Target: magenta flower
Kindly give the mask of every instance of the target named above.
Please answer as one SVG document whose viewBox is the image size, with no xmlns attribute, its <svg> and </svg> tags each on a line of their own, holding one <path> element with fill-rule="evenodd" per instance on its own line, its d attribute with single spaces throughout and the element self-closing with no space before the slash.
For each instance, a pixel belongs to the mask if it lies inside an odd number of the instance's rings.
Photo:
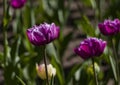
<svg viewBox="0 0 120 85">
<path fill-rule="evenodd" d="M 44 23 L 45 24 L 41 24 L 38 26 L 34 25 L 32 28 L 28 29 L 27 30 L 27 34 L 28 38 L 32 44 L 36 45 L 37 46 L 43 45 L 47 44 L 51 42 L 57 38 L 59 37 L 59 33 L 60 31 L 59 27 L 54 24 L 55 23 L 50 24 Z"/>
<path fill-rule="evenodd" d="M 102 34 L 107 36 L 110 35 L 114 35 L 118 33 L 119 31 L 120 33 L 120 20 L 118 19 L 113 20 L 115 21 L 107 20 L 106 20 L 102 23 L 98 24 L 99 29 Z"/>
<path fill-rule="evenodd" d="M 105 48 L 106 44 L 106 41 L 102 41 L 101 39 L 93 38 L 89 38 L 87 39 L 86 39 L 80 43 L 80 45 L 76 48 L 74 50 L 75 53 L 84 59 L 93 58 L 91 57 L 96 57 L 100 56 L 103 52 Z"/>
<path fill-rule="evenodd" d="M 10 3 L 11 6 L 16 9 L 18 8 L 22 8 L 26 2 L 26 0 L 11 0 Z"/>
</svg>

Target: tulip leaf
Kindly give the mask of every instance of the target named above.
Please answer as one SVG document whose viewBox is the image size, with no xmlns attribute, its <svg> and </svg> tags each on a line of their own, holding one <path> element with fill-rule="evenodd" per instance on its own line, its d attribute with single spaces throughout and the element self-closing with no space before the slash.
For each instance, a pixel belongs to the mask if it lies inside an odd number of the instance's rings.
<svg viewBox="0 0 120 85">
<path fill-rule="evenodd" d="M 22 79 L 18 76 L 15 77 L 20 81 L 22 85 L 26 85 Z"/>
<path fill-rule="evenodd" d="M 30 15 L 30 11 L 28 6 L 26 6 L 23 16 L 24 23 L 26 28 L 31 27 L 31 23 L 30 19 L 31 19 Z M 27 19 L 26 20 L 26 18 L 27 18 Z"/>
<path fill-rule="evenodd" d="M 52 65 L 56 68 L 56 71 L 57 77 L 59 81 L 59 85 L 64 85 L 65 82 L 63 70 L 61 64 L 57 63 L 54 57 L 55 56 L 50 56 L 53 57 L 51 60 Z M 58 85 L 58 84 L 57 83 L 57 85 Z"/>
<path fill-rule="evenodd" d="M 53 44 L 54 43 L 51 43 L 47 45 L 47 52 L 49 57 L 50 57 L 52 65 L 55 66 L 57 74 L 60 84 L 60 85 L 64 85 L 64 83 L 63 70 L 61 64 L 59 60 L 60 60 L 56 53 L 57 53 Z"/>
<path fill-rule="evenodd" d="M 54 85 L 54 77 L 52 76 L 50 81 L 50 85 Z"/>
<path fill-rule="evenodd" d="M 62 10 L 58 10 L 58 14 L 59 22 L 63 24 L 65 23 L 63 11 Z"/>
<path fill-rule="evenodd" d="M 116 71 L 117 73 L 116 68 L 116 64 L 114 58 L 111 56 L 109 56 L 110 62 L 113 72 L 116 82 L 118 80 L 117 75 L 117 74 Z"/>
<path fill-rule="evenodd" d="M 86 16 L 82 16 L 82 19 L 80 21 L 76 21 L 76 26 L 77 24 L 78 28 L 82 28 L 82 29 L 87 35 L 92 36 L 94 37 L 95 35 L 95 30 Z"/>
<path fill-rule="evenodd" d="M 15 42 L 14 42 L 12 47 L 11 54 L 12 61 L 14 61 L 14 59 L 18 57 L 19 48 L 21 41 L 21 37 L 19 36 L 17 37 L 16 38 Z"/>
<path fill-rule="evenodd" d="M 82 3 L 87 6 L 91 7 L 93 4 L 92 2 L 95 0 L 82 0 Z"/>
<path fill-rule="evenodd" d="M 60 64 L 59 58 L 56 53 L 57 53 L 53 44 L 54 43 L 50 43 L 49 45 L 48 43 L 46 50 L 47 48 L 47 53 L 52 56 L 54 56 L 54 57 L 58 64 L 59 63 Z"/>
<path fill-rule="evenodd" d="M 71 32 L 67 35 L 66 35 L 60 44 L 60 46 L 62 46 L 60 49 L 60 56 L 62 57 L 64 54 L 65 50 L 66 50 L 69 43 L 72 38 L 73 32 Z"/>
<path fill-rule="evenodd" d="M 80 68 L 82 64 L 81 64 L 74 66 L 70 72 L 69 73 L 67 77 L 67 79 L 66 83 L 68 84 L 72 77 L 75 75 L 76 71 L 78 71 Z"/>
<path fill-rule="evenodd" d="M 96 8 L 96 4 L 95 0 L 90 0 L 91 4 L 94 9 Z"/>
<path fill-rule="evenodd" d="M 0 62 L 4 61 L 3 60 L 3 54 L 4 53 L 0 52 Z"/>
<path fill-rule="evenodd" d="M 118 52 L 120 49 L 120 43 L 119 45 L 120 41 L 119 37 L 120 39 L 120 34 L 116 35 L 113 39 L 115 40 L 115 50 Z"/>
<path fill-rule="evenodd" d="M 110 5 L 106 10 L 104 16 L 104 18 L 108 18 L 108 16 L 114 19 L 115 18 L 119 17 L 120 19 L 120 15 L 118 14 L 120 14 L 120 10 L 119 6 L 120 4 L 120 0 L 110 0 L 112 1 Z"/>
</svg>

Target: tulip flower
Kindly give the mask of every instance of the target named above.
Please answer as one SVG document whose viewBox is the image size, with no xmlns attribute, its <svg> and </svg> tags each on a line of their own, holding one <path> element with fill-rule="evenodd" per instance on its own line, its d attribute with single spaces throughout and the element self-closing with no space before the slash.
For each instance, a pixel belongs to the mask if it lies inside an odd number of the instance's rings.
<svg viewBox="0 0 120 85">
<path fill-rule="evenodd" d="M 47 79 L 46 76 L 45 68 L 45 64 L 40 64 L 42 65 L 37 66 L 39 65 L 36 65 L 36 70 L 39 77 L 44 80 Z M 50 63 L 48 66 L 47 64 L 48 74 L 48 78 L 49 80 L 56 75 L 56 70 Z"/>
<path fill-rule="evenodd" d="M 74 50 L 76 54 L 77 54 L 84 59 L 92 58 L 98 56 L 100 56 L 103 52 L 105 48 L 106 44 L 106 41 L 100 40 L 102 39 L 93 38 L 89 38 L 87 39 L 86 39 L 80 43 L 80 45 L 76 48 Z"/>
<path fill-rule="evenodd" d="M 59 37 L 59 31 L 60 33 L 59 27 L 54 24 L 55 23 L 50 24 L 44 23 L 45 24 L 41 24 L 38 26 L 34 25 L 32 28 L 28 29 L 27 30 L 27 34 L 28 38 L 32 44 L 37 45 L 35 46 L 45 45 L 51 42 L 57 38 Z"/>
<path fill-rule="evenodd" d="M 102 34 L 107 36 L 110 35 L 114 35 L 118 33 L 119 31 L 120 33 L 120 20 L 118 19 L 114 19 L 116 20 L 111 21 L 113 20 L 106 20 L 102 23 L 99 23 L 98 25 L 99 29 Z"/>
<path fill-rule="evenodd" d="M 18 9 L 18 8 L 22 8 L 26 2 L 26 0 L 10 0 L 10 4 L 13 8 Z"/>
</svg>

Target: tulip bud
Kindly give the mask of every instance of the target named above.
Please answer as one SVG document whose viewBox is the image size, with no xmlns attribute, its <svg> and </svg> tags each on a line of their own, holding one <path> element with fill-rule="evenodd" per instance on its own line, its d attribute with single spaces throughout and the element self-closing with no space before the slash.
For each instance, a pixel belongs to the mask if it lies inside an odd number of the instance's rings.
<svg viewBox="0 0 120 85">
<path fill-rule="evenodd" d="M 22 8 L 26 2 L 26 0 L 10 0 L 10 4 L 13 8 L 18 9 L 18 8 Z"/>
<path fill-rule="evenodd" d="M 42 64 L 38 66 L 38 64 L 36 64 L 36 68 L 38 76 L 42 79 L 44 80 L 47 79 L 46 74 L 45 68 L 45 64 Z M 56 70 L 50 63 L 48 66 L 47 64 L 48 77 L 49 81 L 51 78 L 52 76 L 53 78 L 56 74 Z"/>
</svg>

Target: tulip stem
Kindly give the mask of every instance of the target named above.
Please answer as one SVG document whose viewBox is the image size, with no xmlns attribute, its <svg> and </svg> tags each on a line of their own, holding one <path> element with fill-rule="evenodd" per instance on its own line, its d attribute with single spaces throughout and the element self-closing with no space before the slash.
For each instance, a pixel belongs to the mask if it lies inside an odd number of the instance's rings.
<svg viewBox="0 0 120 85">
<path fill-rule="evenodd" d="M 6 30 L 7 28 L 6 18 L 7 16 L 6 11 L 7 13 L 7 8 L 6 3 L 7 5 L 7 0 L 3 0 L 3 14 L 4 12 L 3 16 L 4 14 L 3 19 L 3 30 L 4 44 L 4 66 L 6 66 L 6 60 L 8 52 L 8 47 L 7 34 Z"/>
<path fill-rule="evenodd" d="M 44 46 L 44 59 L 45 69 L 47 81 L 47 85 L 49 85 L 48 72 L 47 66 L 46 55 L 46 48 L 45 47 L 47 46 Z"/>
<path fill-rule="evenodd" d="M 98 85 L 98 81 L 97 76 L 95 69 L 94 58 L 92 58 L 92 61 L 94 74 L 95 81 L 95 85 Z"/>
</svg>

